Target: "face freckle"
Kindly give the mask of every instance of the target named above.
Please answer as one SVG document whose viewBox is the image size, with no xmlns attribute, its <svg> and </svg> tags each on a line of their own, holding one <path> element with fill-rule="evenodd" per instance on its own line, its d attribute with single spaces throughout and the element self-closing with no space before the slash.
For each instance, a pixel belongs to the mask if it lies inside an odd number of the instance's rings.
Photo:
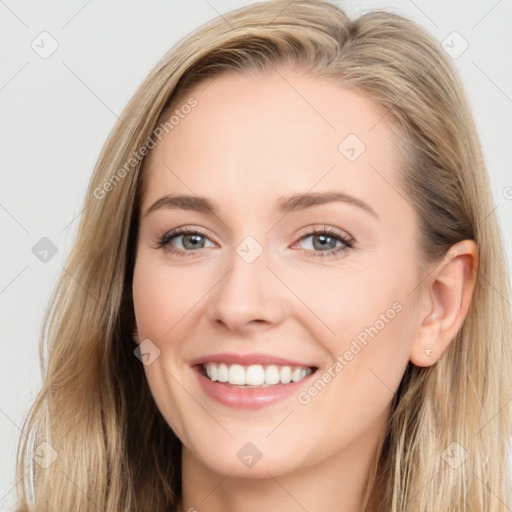
<svg viewBox="0 0 512 512">
<path fill-rule="evenodd" d="M 148 162 L 133 283 L 133 296 L 139 338 L 152 340 L 160 352 L 152 364 L 145 367 L 148 382 L 159 409 L 184 444 L 186 456 L 210 470 L 246 474 L 250 469 L 237 462 L 237 454 L 249 439 L 263 456 L 250 475 L 281 474 L 330 460 L 369 459 L 387 421 L 391 399 L 408 364 L 417 278 L 415 211 L 398 191 L 400 160 L 394 147 L 393 133 L 379 108 L 358 92 L 290 70 L 277 74 L 225 74 L 192 91 L 198 105 L 153 149 Z M 264 379 L 279 383 L 251 389 L 211 381 L 211 374 L 223 377 L 226 370 L 229 379 Z M 288 367 L 297 374 L 288 384 Z M 281 421 L 293 410 L 293 421 Z"/>
</svg>

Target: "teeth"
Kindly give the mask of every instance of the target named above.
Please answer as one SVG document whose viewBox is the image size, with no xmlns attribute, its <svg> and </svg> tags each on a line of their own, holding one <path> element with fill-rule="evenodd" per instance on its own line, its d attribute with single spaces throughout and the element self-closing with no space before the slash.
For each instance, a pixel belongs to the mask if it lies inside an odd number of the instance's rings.
<svg viewBox="0 0 512 512">
<path fill-rule="evenodd" d="M 297 382 L 301 380 L 302 376 L 302 373 L 301 368 L 295 368 L 292 372 L 292 378 L 293 382 Z"/>
<path fill-rule="evenodd" d="M 214 382 L 216 381 L 233 385 L 252 387 L 250 386 L 263 387 L 279 384 L 287 384 L 291 382 L 297 382 L 303 379 L 312 372 L 311 368 L 271 365 L 265 367 L 262 365 L 251 365 L 247 367 L 237 364 L 228 365 L 224 363 L 207 363 L 203 365 L 207 377 Z"/>
<path fill-rule="evenodd" d="M 283 366 L 280 370 L 280 379 L 281 383 L 286 384 L 292 381 L 292 371 L 291 367 L 287 366 Z"/>
<path fill-rule="evenodd" d="M 236 385 L 246 385 L 246 377 L 244 368 L 240 365 L 234 364 L 229 366 L 229 376 L 228 383 Z"/>
<path fill-rule="evenodd" d="M 218 371 L 217 378 L 219 382 L 228 382 L 229 378 L 229 371 L 227 365 L 223 363 L 220 363 L 218 367 Z"/>
<path fill-rule="evenodd" d="M 265 383 L 271 385 L 272 385 L 276 384 L 280 382 L 280 375 L 279 368 L 275 365 L 271 365 L 266 368 L 265 373 Z"/>
<path fill-rule="evenodd" d="M 265 377 L 266 373 L 262 365 L 253 365 L 248 367 L 245 371 L 245 384 L 250 385 L 262 385 L 265 381 Z"/>
</svg>

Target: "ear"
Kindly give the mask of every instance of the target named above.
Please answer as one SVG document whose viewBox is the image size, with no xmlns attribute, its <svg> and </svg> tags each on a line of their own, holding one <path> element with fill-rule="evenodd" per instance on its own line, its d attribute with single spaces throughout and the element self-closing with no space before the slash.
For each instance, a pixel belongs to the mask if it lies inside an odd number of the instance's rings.
<svg viewBox="0 0 512 512">
<path fill-rule="evenodd" d="M 418 310 L 418 324 L 415 337 L 411 346 L 410 361 L 417 366 L 424 367 L 433 365 L 440 357 L 455 337 L 463 323 L 470 304 L 476 282 L 478 263 L 478 250 L 473 240 L 464 240 L 452 246 L 445 256 L 441 263 L 437 263 L 421 289 L 420 306 Z"/>
</svg>

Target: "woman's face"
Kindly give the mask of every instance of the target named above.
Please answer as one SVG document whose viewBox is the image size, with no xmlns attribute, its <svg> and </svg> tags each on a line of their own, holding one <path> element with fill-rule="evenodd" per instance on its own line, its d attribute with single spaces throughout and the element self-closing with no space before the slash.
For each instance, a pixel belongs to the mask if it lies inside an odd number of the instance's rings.
<svg viewBox="0 0 512 512">
<path fill-rule="evenodd" d="M 133 286 L 135 315 L 148 382 L 158 407 L 183 444 L 185 456 L 195 464 L 216 472 L 266 477 L 336 460 L 369 461 L 386 425 L 392 399 L 409 360 L 411 345 L 418 323 L 419 274 L 415 214 L 398 182 L 399 159 L 385 113 L 357 92 L 296 72 L 284 70 L 280 73 L 224 75 L 198 87 L 178 105 L 172 129 L 151 152 L 143 198 Z M 192 99 L 198 101 L 194 108 L 180 108 Z"/>
</svg>

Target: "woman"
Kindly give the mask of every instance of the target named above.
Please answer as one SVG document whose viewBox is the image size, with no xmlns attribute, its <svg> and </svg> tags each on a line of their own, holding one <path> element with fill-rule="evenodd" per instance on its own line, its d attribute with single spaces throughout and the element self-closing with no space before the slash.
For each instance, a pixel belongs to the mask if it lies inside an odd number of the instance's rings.
<svg viewBox="0 0 512 512">
<path fill-rule="evenodd" d="M 50 350 L 42 390 L 25 425 L 33 434 L 33 447 L 26 441 L 19 451 L 20 510 L 190 510 L 493 511 L 509 510 L 506 452 L 511 434 L 511 342 L 507 284 L 502 247 L 477 134 L 459 78 L 435 40 L 412 22 L 391 13 L 373 12 L 352 20 L 330 3 L 311 1 L 285 2 L 277 0 L 242 8 L 199 29 L 165 56 L 137 91 L 108 139 L 92 178 L 75 247 L 55 292 L 45 328 Z M 45 454 L 34 467 L 33 497 L 26 490 L 32 450 Z"/>
</svg>

